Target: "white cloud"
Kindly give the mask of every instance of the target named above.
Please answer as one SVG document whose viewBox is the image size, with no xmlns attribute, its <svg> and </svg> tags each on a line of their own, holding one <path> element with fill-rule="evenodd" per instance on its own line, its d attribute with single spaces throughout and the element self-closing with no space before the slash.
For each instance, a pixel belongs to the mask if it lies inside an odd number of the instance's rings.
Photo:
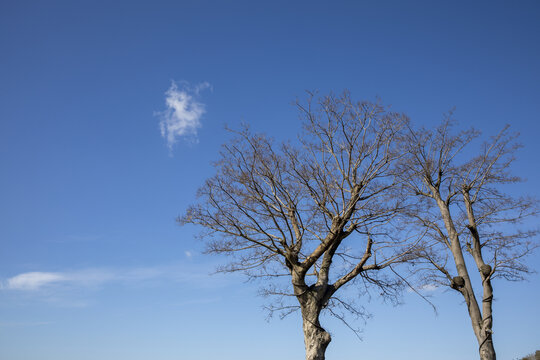
<svg viewBox="0 0 540 360">
<path fill-rule="evenodd" d="M 199 286 L 213 283 L 219 279 L 212 280 L 210 277 L 211 267 L 202 266 L 190 264 L 189 266 L 177 264 L 179 265 L 156 266 L 129 268 L 91 268 L 72 271 L 56 272 L 28 272 L 19 274 L 0 282 L 0 289 L 5 291 L 9 290 L 16 291 L 36 291 L 44 289 L 53 290 L 61 287 L 65 289 L 74 288 L 94 288 L 111 283 L 131 284 L 147 282 L 156 282 L 187 283 Z"/>
<path fill-rule="evenodd" d="M 189 258 L 191 258 L 193 255 L 191 251 L 185 251 L 185 256 Z"/>
<path fill-rule="evenodd" d="M 425 284 L 419 289 L 428 292 L 436 291 L 438 288 L 438 286 L 434 284 Z"/>
<path fill-rule="evenodd" d="M 8 289 L 19 290 L 35 290 L 42 287 L 52 283 L 57 283 L 66 280 L 63 274 L 59 273 L 43 272 L 29 272 L 27 273 L 20 274 L 11 278 L 6 281 L 2 288 Z"/>
<path fill-rule="evenodd" d="M 77 284 L 83 286 L 87 286 L 98 285 L 116 278 L 118 276 L 110 271 L 97 269 L 90 269 L 74 272 L 29 272 L 20 274 L 10 278 L 3 282 L 1 288 L 7 290 L 12 290 L 31 291 L 62 284 Z"/>
<path fill-rule="evenodd" d="M 206 82 L 199 84 L 194 87 L 191 87 L 185 82 L 180 90 L 178 85 L 173 81 L 170 87 L 165 93 L 166 97 L 165 100 L 167 109 L 159 114 L 161 116 L 160 127 L 162 137 L 164 137 L 170 150 L 180 137 L 190 137 L 197 142 L 197 131 L 202 126 L 201 121 L 202 116 L 206 112 L 204 104 L 198 101 L 199 94 L 203 89 L 211 88 L 210 84 Z"/>
<path fill-rule="evenodd" d="M 428 284 L 421 285 L 415 288 L 414 290 L 410 288 L 407 289 L 408 292 L 420 291 L 421 292 L 433 292 L 439 289 L 439 288 L 436 284 L 432 284 L 428 283 Z"/>
</svg>

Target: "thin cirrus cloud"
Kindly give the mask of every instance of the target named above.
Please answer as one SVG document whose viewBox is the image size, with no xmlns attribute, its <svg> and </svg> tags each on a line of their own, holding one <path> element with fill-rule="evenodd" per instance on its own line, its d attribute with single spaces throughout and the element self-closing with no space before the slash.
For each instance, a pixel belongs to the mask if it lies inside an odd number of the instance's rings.
<svg viewBox="0 0 540 360">
<path fill-rule="evenodd" d="M 59 272 L 43 272 L 39 271 L 22 273 L 6 279 L 0 282 L 0 290 L 7 291 L 14 291 L 33 292 L 46 289 L 51 290 L 62 287 L 75 288 L 94 288 L 111 283 L 131 284 L 145 282 L 155 282 L 162 281 L 174 283 L 190 283 L 198 286 L 215 283 L 208 273 L 209 268 L 200 268 L 188 267 L 177 265 L 171 265 L 169 266 L 162 266 L 131 268 L 94 268 L 71 271 Z"/>
<path fill-rule="evenodd" d="M 434 292 L 438 290 L 439 290 L 439 286 L 435 284 L 429 283 L 427 284 L 421 285 L 417 287 L 413 288 L 409 288 L 408 287 L 407 292 L 417 292 L 417 291 L 429 293 L 427 292 Z"/>
<path fill-rule="evenodd" d="M 212 86 L 208 82 L 204 82 L 193 87 L 186 82 L 182 82 L 181 89 L 174 80 L 165 95 L 166 110 L 158 113 L 161 118 L 160 125 L 161 134 L 166 140 L 169 151 L 180 138 L 190 139 L 197 142 L 197 137 L 198 129 L 202 126 L 201 119 L 206 111 L 205 105 L 199 101 L 200 92 Z"/>
<path fill-rule="evenodd" d="M 6 280 L 4 285 L 2 283 L 2 289 L 21 290 L 35 290 L 40 288 L 49 284 L 62 282 L 68 280 L 62 273 L 42 272 L 29 272 L 20 274 Z"/>
<path fill-rule="evenodd" d="M 100 285 L 108 282 L 121 280 L 125 277 L 121 272 L 104 269 L 86 269 L 82 270 L 69 272 L 44 272 L 38 271 L 22 273 L 7 279 L 0 283 L 0 288 L 3 290 L 34 291 L 63 286 L 69 286 L 84 287 Z"/>
</svg>

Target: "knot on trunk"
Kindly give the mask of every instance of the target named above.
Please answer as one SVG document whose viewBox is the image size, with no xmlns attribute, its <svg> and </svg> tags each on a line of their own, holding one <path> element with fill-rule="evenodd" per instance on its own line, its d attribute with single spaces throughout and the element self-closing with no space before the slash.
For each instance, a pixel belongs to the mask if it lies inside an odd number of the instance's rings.
<svg viewBox="0 0 540 360">
<path fill-rule="evenodd" d="M 454 289 L 457 289 L 455 290 L 462 288 L 465 284 L 464 278 L 460 276 L 457 276 L 452 279 L 451 284 L 450 286 Z"/>
<path fill-rule="evenodd" d="M 485 264 L 481 266 L 480 269 L 481 274 L 485 277 L 488 277 L 491 273 L 492 269 L 490 265 L 486 264 Z"/>
</svg>

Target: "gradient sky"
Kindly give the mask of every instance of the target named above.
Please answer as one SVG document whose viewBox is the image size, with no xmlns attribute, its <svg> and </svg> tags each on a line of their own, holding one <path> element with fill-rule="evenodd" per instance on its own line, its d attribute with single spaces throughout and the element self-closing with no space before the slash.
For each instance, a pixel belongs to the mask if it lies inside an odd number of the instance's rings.
<svg viewBox="0 0 540 360">
<path fill-rule="evenodd" d="M 243 121 L 278 138 L 294 137 L 300 125 L 292 101 L 305 98 L 305 90 L 340 92 L 347 87 L 357 99 L 380 99 L 394 110 L 405 112 L 418 124 L 434 124 L 453 106 L 457 120 L 492 135 L 508 123 L 520 134 L 523 145 L 513 171 L 528 180 L 518 190 L 538 197 L 540 178 L 540 3 L 536 1 L 152 1 L 23 1 L 0 2 L 0 358 L 8 360 L 227 359 L 303 359 L 304 351 L 299 315 L 267 321 L 262 307 L 267 301 L 257 295 L 258 284 L 245 283 L 241 275 L 209 275 L 224 259 L 200 254 L 204 244 L 194 239 L 197 229 L 177 226 L 174 221 L 195 199 L 196 188 L 211 174 L 221 144 L 228 138 L 223 125 L 237 126 Z M 403 305 L 396 307 L 373 300 L 360 300 L 373 316 L 363 326 L 363 342 L 338 321 L 324 317 L 323 324 L 334 337 L 327 353 L 329 359 L 476 359 L 477 347 L 462 300 L 455 294 L 437 289 L 430 292 L 439 315 L 415 295 L 405 292 Z M 495 282 L 494 339 L 500 360 L 513 359 L 539 349 L 540 281 L 537 273 L 524 283 Z M 528 259 L 531 266 L 540 271 L 540 253 Z"/>
</svg>

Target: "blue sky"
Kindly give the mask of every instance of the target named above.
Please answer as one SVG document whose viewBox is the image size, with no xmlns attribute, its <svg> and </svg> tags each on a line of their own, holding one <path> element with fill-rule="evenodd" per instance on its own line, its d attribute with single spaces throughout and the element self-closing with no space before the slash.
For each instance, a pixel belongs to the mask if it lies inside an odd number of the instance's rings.
<svg viewBox="0 0 540 360">
<path fill-rule="evenodd" d="M 195 199 L 196 188 L 214 172 L 211 164 L 227 136 L 223 125 L 237 126 L 243 121 L 278 138 L 294 137 L 300 125 L 292 101 L 305 98 L 305 90 L 340 92 L 347 87 L 357 99 L 376 99 L 408 114 L 417 124 L 434 124 L 452 107 L 461 124 L 474 126 L 491 135 L 508 123 L 520 133 L 523 146 L 514 170 L 528 180 L 518 190 L 539 197 L 540 67 L 540 4 L 536 1 L 453 1 L 297 1 L 293 2 L 217 1 L 114 1 L 18 1 L 0 3 L 0 346 L 0 358 L 10 360 L 161 359 L 294 359 L 303 357 L 303 339 L 298 315 L 266 322 L 265 299 L 257 297 L 258 284 L 246 284 L 241 276 L 208 275 L 223 259 L 201 255 L 202 244 L 194 239 L 197 229 L 177 226 L 174 221 Z M 432 300 L 439 306 L 437 317 L 420 299 L 406 292 L 403 306 L 393 307 L 373 300 L 365 305 L 374 315 L 364 326 L 363 342 L 337 321 L 325 318 L 324 325 L 334 336 L 327 353 L 329 359 L 434 359 L 474 359 L 477 346 L 463 305 L 457 295 L 435 289 Z M 540 281 L 537 273 L 526 283 L 495 282 L 495 345 L 500 359 L 512 359 L 540 349 L 538 334 Z M 179 126 L 175 114 L 181 100 L 190 103 L 189 122 Z M 529 259 L 529 264 L 540 271 L 540 253 Z"/>
</svg>

